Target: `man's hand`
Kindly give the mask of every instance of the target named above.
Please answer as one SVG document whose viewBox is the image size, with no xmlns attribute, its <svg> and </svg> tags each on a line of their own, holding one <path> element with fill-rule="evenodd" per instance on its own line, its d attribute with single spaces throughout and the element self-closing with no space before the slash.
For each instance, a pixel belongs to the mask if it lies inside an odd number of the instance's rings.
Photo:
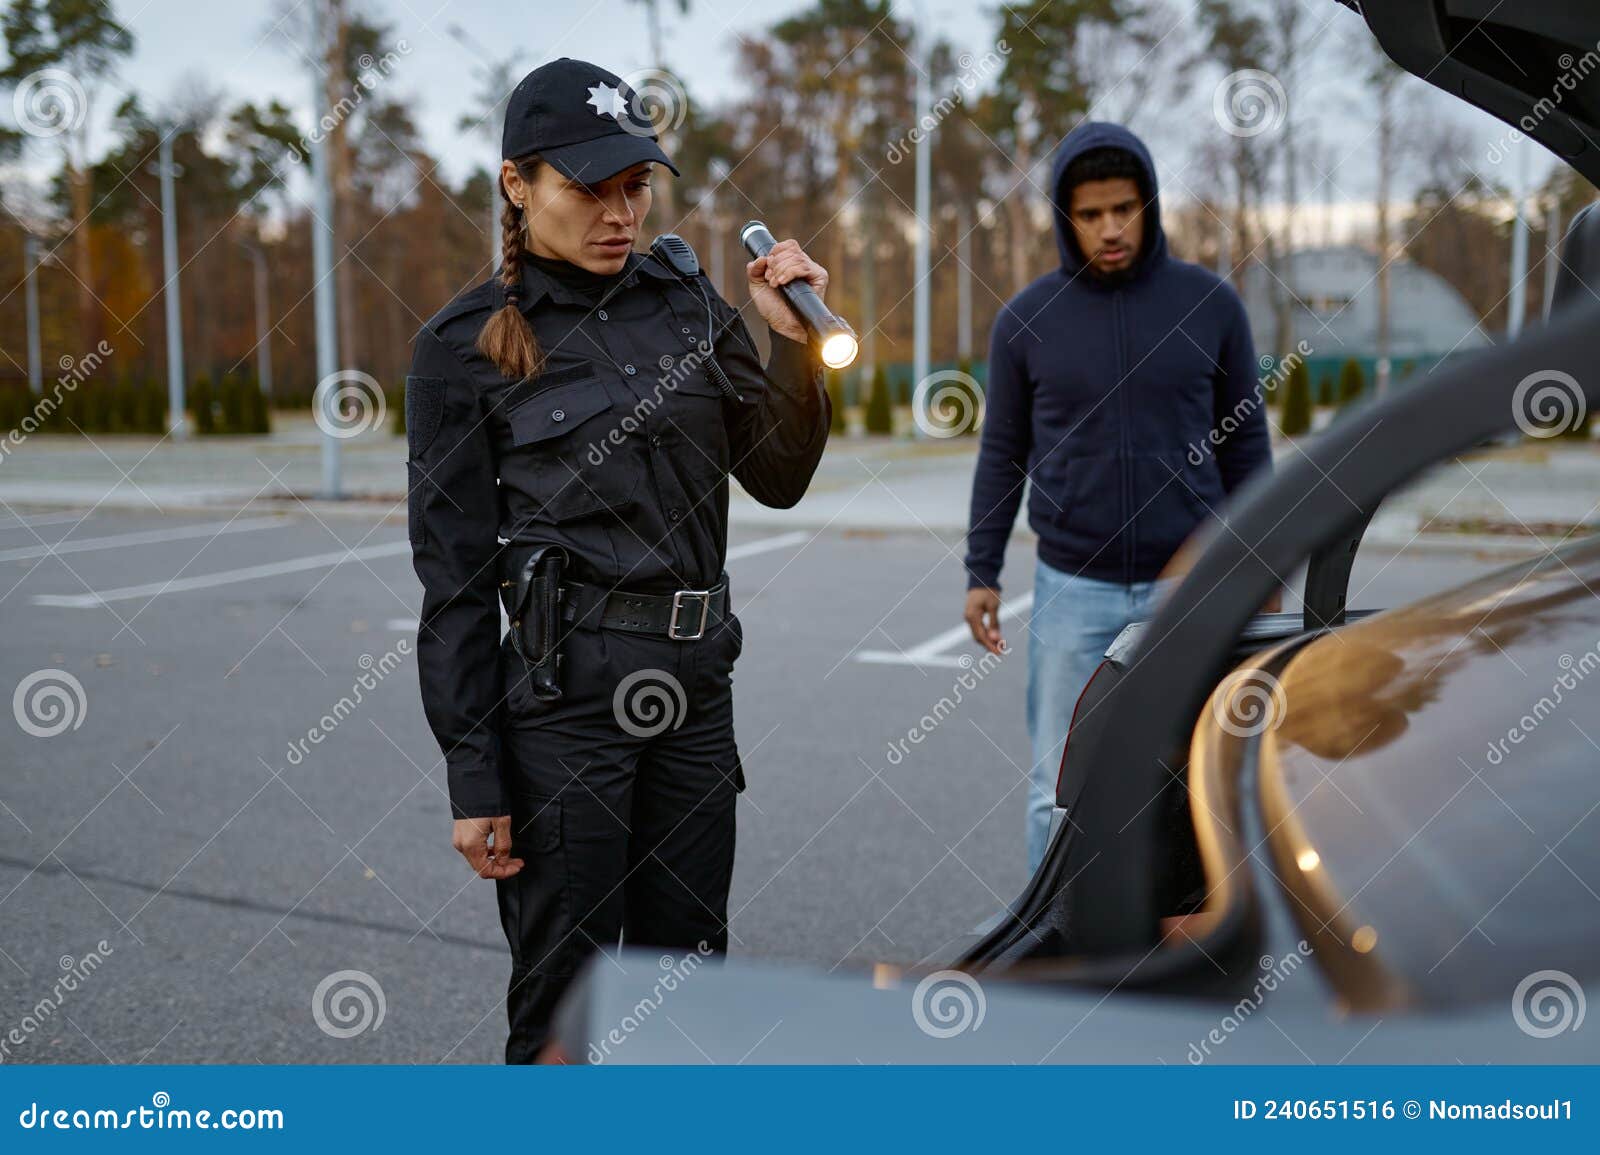
<svg viewBox="0 0 1600 1155">
<path fill-rule="evenodd" d="M 998 655 L 1004 654 L 1007 648 L 1001 633 L 999 616 L 1000 596 L 997 590 L 981 587 L 969 589 L 966 597 L 964 617 L 974 639 L 989 652 Z"/>
<path fill-rule="evenodd" d="M 829 281 L 828 272 L 805 254 L 796 240 L 786 239 L 776 243 L 767 255 L 747 263 L 746 269 L 749 293 L 758 311 L 773 331 L 798 342 L 807 342 L 808 333 L 798 315 L 789 305 L 779 289 L 782 285 L 797 279 L 808 282 L 819 298 L 824 298 Z"/>
<path fill-rule="evenodd" d="M 464 856 L 478 877 L 491 879 L 504 879 L 514 876 L 525 865 L 521 859 L 512 857 L 511 816 L 504 815 L 492 818 L 456 819 L 453 824 L 452 846 Z M 493 844 L 488 841 L 492 832 Z"/>
</svg>

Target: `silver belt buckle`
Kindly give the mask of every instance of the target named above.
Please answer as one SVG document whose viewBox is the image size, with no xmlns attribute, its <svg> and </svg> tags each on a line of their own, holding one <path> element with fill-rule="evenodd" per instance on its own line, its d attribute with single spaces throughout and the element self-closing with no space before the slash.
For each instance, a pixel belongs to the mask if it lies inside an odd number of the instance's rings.
<svg viewBox="0 0 1600 1155">
<path fill-rule="evenodd" d="M 713 590 L 680 590 L 673 594 L 672 612 L 669 620 L 668 637 L 673 640 L 698 640 L 703 637 L 709 613 L 709 604 Z M 679 618 L 683 611 L 686 598 L 700 598 L 699 622 L 694 633 L 678 633 Z"/>
</svg>

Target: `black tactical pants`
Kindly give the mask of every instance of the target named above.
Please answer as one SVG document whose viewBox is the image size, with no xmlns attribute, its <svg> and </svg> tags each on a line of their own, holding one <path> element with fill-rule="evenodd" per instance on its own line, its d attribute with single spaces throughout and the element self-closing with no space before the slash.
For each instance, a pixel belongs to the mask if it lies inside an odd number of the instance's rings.
<svg viewBox="0 0 1600 1155">
<path fill-rule="evenodd" d="M 508 990 L 507 1063 L 533 1062 L 546 1041 L 553 1011 L 578 966 L 595 950 L 634 945 L 723 953 L 727 942 L 727 904 L 735 847 L 735 803 L 744 782 L 733 731 L 731 672 L 742 645 L 742 628 L 731 614 L 693 642 L 584 626 L 572 627 L 561 643 L 563 698 L 553 703 L 538 701 L 528 687 L 521 658 L 505 644 L 501 652 L 505 713 L 502 729 L 502 759 L 512 815 L 513 854 L 526 864 L 516 876 L 496 882 L 499 910 L 514 962 Z"/>
</svg>

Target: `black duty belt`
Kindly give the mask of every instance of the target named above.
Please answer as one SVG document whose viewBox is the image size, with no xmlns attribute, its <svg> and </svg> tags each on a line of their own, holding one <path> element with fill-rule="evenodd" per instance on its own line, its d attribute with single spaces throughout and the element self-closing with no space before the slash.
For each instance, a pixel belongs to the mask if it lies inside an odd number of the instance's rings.
<svg viewBox="0 0 1600 1155">
<path fill-rule="evenodd" d="M 658 594 L 633 592 L 585 583 L 561 582 L 560 617 L 568 625 L 576 622 L 683 641 L 699 640 L 709 628 L 726 618 L 728 611 L 728 581 L 725 573 L 715 586 L 705 589 L 687 589 Z"/>
</svg>

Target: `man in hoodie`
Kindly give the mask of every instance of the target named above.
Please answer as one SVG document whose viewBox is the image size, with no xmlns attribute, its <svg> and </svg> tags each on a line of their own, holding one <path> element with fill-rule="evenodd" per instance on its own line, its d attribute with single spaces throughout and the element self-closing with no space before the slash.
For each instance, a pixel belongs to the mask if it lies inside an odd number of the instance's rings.
<svg viewBox="0 0 1600 1155">
<path fill-rule="evenodd" d="M 1047 848 L 1057 772 L 1075 702 L 1114 636 L 1128 623 L 1148 616 L 1165 586 L 1156 577 L 1184 539 L 1255 470 L 1271 462 L 1253 342 L 1242 303 L 1230 286 L 1209 271 L 1169 256 L 1161 226 L 1155 167 L 1143 142 L 1120 125 L 1086 121 L 1065 138 L 1054 160 L 1052 186 L 1060 267 L 1037 279 L 1002 308 L 991 334 L 985 421 L 971 500 L 965 617 L 975 639 L 994 653 L 1002 652 L 999 574 L 1026 482 L 1030 482 L 1029 523 L 1039 539 L 1030 630 L 1027 711 L 1032 753 L 1026 829 L 1029 873 L 1037 868 Z"/>
</svg>

